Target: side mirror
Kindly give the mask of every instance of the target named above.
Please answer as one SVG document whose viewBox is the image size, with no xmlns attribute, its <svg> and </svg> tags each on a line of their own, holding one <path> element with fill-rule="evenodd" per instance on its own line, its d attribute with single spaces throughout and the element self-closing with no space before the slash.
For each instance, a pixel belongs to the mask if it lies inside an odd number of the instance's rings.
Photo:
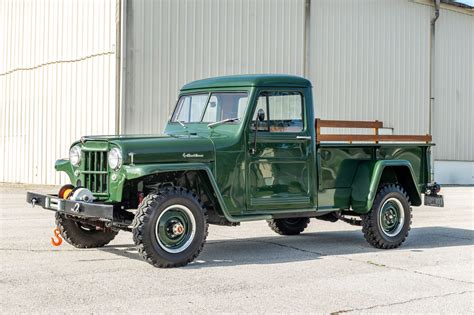
<svg viewBox="0 0 474 315">
<path fill-rule="evenodd" d="M 259 123 L 264 121 L 265 119 L 265 114 L 264 110 L 260 108 L 257 112 L 257 119 L 255 123 L 254 135 L 253 148 L 249 150 L 250 154 L 254 154 L 256 153 L 257 145 L 257 137 L 258 127 Z"/>
<path fill-rule="evenodd" d="M 257 112 L 257 117 L 258 121 L 263 122 L 265 119 L 265 114 L 264 110 L 260 108 Z"/>
</svg>

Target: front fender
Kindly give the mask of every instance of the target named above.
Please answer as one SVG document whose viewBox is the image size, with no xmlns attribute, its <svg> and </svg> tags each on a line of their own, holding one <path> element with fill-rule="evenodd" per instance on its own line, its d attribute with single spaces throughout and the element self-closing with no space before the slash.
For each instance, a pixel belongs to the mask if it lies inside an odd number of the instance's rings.
<svg viewBox="0 0 474 315">
<path fill-rule="evenodd" d="M 171 164 L 151 164 L 129 165 L 125 165 L 124 168 L 125 179 L 129 180 L 139 178 L 145 176 L 168 171 L 176 171 L 199 170 L 204 170 L 213 178 L 210 168 L 207 164 L 203 163 L 195 163 L 175 164 L 169 163 Z"/>
<path fill-rule="evenodd" d="M 68 176 L 72 184 L 75 185 L 75 180 L 74 171 L 72 166 L 68 159 L 60 159 L 55 161 L 55 170 L 65 172 Z"/>
<path fill-rule="evenodd" d="M 135 179 L 150 175 L 171 171 L 201 170 L 207 171 L 209 177 L 213 179 L 212 173 L 208 165 L 204 163 L 197 163 L 175 164 L 146 164 L 124 165 L 118 172 L 114 173 L 115 180 L 112 180 L 109 188 L 110 198 L 111 201 L 119 202 L 122 201 L 122 197 L 124 186 L 126 181 Z"/>
<path fill-rule="evenodd" d="M 259 219 L 269 219 L 272 217 L 265 215 L 262 216 L 258 215 L 253 215 L 242 217 L 238 217 L 232 216 L 229 212 L 213 174 L 208 164 L 202 163 L 187 163 L 183 164 L 152 164 L 130 165 L 123 166 L 124 172 L 124 181 L 164 172 L 181 171 L 204 171 L 207 175 L 207 177 L 224 216 L 229 222 L 236 222 L 249 221 Z M 121 192 L 117 192 L 117 194 L 121 194 Z M 122 189 L 123 185 L 121 185 Z"/>
<path fill-rule="evenodd" d="M 355 212 L 362 214 L 369 212 L 372 206 L 380 184 L 383 183 L 393 183 L 397 182 L 402 185 L 408 194 L 412 205 L 418 206 L 421 205 L 421 196 L 416 183 L 413 169 L 410 162 L 406 160 L 382 160 L 378 161 L 361 161 L 358 166 L 352 185 L 351 200 L 351 205 Z"/>
</svg>

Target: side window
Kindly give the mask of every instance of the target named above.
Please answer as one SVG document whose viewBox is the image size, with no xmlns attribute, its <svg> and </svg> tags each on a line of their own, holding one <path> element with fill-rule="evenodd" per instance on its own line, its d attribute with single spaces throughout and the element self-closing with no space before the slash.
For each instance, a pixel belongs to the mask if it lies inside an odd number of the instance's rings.
<svg viewBox="0 0 474 315">
<path fill-rule="evenodd" d="M 257 105 L 254 112 L 252 123 L 252 130 L 255 130 L 256 122 L 257 118 L 257 114 L 260 108 L 261 109 L 266 113 L 266 115 L 265 120 L 261 122 L 258 123 L 258 130 L 261 131 L 269 131 L 268 124 L 268 115 L 267 96 L 262 94 L 260 94 L 257 100 Z"/>
<path fill-rule="evenodd" d="M 254 129 L 258 110 L 262 108 L 265 112 L 265 121 L 259 123 L 258 129 L 259 131 L 280 132 L 300 132 L 304 129 L 303 116 L 303 97 L 301 93 L 297 92 L 264 92 L 259 95 L 255 112 L 254 111 L 252 129 Z"/>
</svg>

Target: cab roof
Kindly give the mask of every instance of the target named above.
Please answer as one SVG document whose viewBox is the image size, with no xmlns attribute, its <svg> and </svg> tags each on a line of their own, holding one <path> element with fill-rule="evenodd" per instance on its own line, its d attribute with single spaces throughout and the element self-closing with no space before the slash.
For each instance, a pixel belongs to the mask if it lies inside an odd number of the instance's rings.
<svg viewBox="0 0 474 315">
<path fill-rule="evenodd" d="M 191 82 L 182 87 L 181 91 L 200 89 L 224 88 L 237 87 L 304 87 L 302 88 L 311 87 L 311 82 L 304 78 L 298 76 L 288 75 L 254 74 L 256 75 L 241 75 L 223 76 L 204 79 Z"/>
</svg>

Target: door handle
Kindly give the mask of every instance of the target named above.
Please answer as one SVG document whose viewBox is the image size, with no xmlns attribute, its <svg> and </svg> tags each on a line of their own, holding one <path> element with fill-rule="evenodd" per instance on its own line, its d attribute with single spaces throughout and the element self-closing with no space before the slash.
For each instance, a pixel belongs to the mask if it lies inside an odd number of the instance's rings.
<svg viewBox="0 0 474 315">
<path fill-rule="evenodd" d="M 310 140 L 313 138 L 310 136 L 296 136 L 296 139 L 301 140 Z"/>
</svg>

